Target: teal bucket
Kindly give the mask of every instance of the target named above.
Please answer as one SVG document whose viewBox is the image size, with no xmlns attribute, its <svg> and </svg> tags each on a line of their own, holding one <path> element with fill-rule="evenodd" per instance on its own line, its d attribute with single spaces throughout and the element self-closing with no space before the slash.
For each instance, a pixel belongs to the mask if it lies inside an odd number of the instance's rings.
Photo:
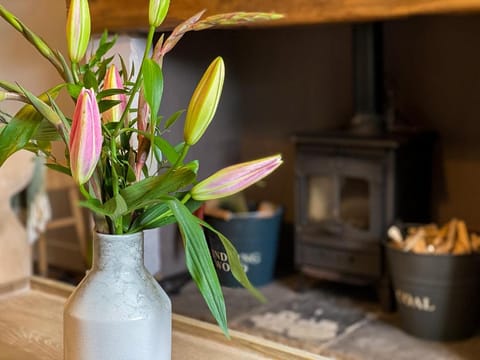
<svg viewBox="0 0 480 360">
<path fill-rule="evenodd" d="M 277 248 L 283 211 L 280 207 L 272 216 L 266 217 L 260 217 L 258 212 L 234 213 L 231 219 L 228 221 L 206 216 L 206 221 L 217 230 L 227 237 L 233 244 L 237 250 L 240 256 L 240 260 L 249 279 L 254 286 L 260 286 L 268 284 L 273 280 L 277 253 Z M 221 242 L 215 234 L 207 230 L 206 233 L 215 267 L 219 278 L 222 285 L 228 287 L 241 287 L 240 283 L 233 277 L 226 252 Z"/>
</svg>

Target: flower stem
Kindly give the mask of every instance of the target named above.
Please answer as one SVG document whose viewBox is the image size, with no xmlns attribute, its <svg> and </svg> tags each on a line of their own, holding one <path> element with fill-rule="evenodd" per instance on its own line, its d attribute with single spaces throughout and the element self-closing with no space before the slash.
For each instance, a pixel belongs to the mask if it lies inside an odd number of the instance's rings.
<svg viewBox="0 0 480 360">
<path fill-rule="evenodd" d="M 114 198 L 119 196 L 120 189 L 119 188 L 119 177 L 114 164 L 118 162 L 116 142 L 114 138 L 110 140 L 111 154 L 111 159 L 112 183 L 112 189 Z M 122 215 L 114 219 L 114 226 L 116 234 L 123 234 L 123 220 Z"/>
<path fill-rule="evenodd" d="M 127 104 L 123 113 L 115 129 L 113 136 L 117 137 L 122 125 L 125 121 L 125 119 L 128 114 L 135 96 L 139 89 L 143 78 L 142 73 L 145 60 L 147 59 L 153 42 L 153 38 L 155 31 L 155 27 L 150 25 L 149 30 L 147 37 L 145 49 L 142 60 L 135 83 L 131 91 Z"/>
<path fill-rule="evenodd" d="M 84 185 L 84 184 L 80 185 L 79 184 L 79 189 L 81 193 L 87 201 L 88 200 L 92 197 L 91 196 L 87 190 L 86 189 Z"/>
<path fill-rule="evenodd" d="M 78 63 L 74 62 L 71 63 L 73 79 L 75 84 L 78 84 L 80 82 L 79 77 L 79 70 Z"/>
<path fill-rule="evenodd" d="M 191 195 L 190 193 L 186 193 L 188 194 L 184 194 L 186 195 L 182 198 L 181 203 L 186 204 L 189 199 L 190 201 Z"/>
<path fill-rule="evenodd" d="M 177 159 L 175 163 L 172 167 L 171 169 L 175 169 L 178 165 L 182 163 L 188 153 L 190 146 L 191 145 L 185 144 L 183 145 L 182 151 L 180 155 Z"/>
</svg>

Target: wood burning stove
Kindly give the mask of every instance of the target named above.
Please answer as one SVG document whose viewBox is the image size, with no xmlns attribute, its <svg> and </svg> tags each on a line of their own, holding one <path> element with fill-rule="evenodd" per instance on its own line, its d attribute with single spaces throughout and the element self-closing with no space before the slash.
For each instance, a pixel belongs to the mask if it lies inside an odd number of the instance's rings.
<svg viewBox="0 0 480 360">
<path fill-rule="evenodd" d="M 363 24 L 354 27 L 353 37 L 355 105 L 356 112 L 348 128 L 338 132 L 313 135 L 295 135 L 296 157 L 295 161 L 296 181 L 295 200 L 296 212 L 295 263 L 303 273 L 319 277 L 355 283 L 376 283 L 381 291 L 380 298 L 385 309 L 391 308 L 389 279 L 386 269 L 382 243 L 386 237 L 387 228 L 396 220 L 411 222 L 421 222 L 430 221 L 432 152 L 433 137 L 430 133 L 405 132 L 401 134 L 389 130 L 381 112 L 382 100 L 381 24 Z"/>
<path fill-rule="evenodd" d="M 366 137 L 339 133 L 332 134 L 296 136 L 296 166 L 296 222 L 295 258 L 297 266 L 305 273 L 316 276 L 355 283 L 370 283 L 385 280 L 385 264 L 382 246 L 388 226 L 397 220 L 409 222 L 424 222 L 430 220 L 432 136 L 428 134 L 420 134 L 401 136 Z"/>
</svg>

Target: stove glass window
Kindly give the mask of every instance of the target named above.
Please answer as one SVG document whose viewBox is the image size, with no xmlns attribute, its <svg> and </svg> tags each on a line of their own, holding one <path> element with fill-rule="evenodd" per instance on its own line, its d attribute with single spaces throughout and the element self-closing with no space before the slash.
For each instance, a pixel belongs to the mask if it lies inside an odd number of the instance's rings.
<svg viewBox="0 0 480 360">
<path fill-rule="evenodd" d="M 316 175 L 308 177 L 308 220 L 314 222 L 319 222 L 330 219 L 336 218 L 335 213 L 336 206 L 335 205 L 335 189 L 334 178 L 331 176 L 324 176 Z"/>
<path fill-rule="evenodd" d="M 370 226 L 370 204 L 369 206 L 370 193 L 369 184 L 367 180 L 359 178 L 345 176 L 340 179 L 340 194 L 339 205 L 340 217 L 342 221 L 357 229 L 368 230 Z"/>
</svg>

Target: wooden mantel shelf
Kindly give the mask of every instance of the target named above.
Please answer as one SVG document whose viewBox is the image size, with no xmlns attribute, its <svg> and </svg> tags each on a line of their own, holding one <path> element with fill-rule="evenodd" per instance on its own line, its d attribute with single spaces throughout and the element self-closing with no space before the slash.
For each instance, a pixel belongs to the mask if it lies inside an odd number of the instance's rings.
<svg viewBox="0 0 480 360">
<path fill-rule="evenodd" d="M 207 15 L 237 11 L 257 11 L 282 13 L 286 15 L 284 19 L 261 24 L 256 22 L 255 26 L 276 26 L 338 22 L 346 22 L 376 20 L 382 20 L 416 15 L 429 14 L 463 13 L 480 12 L 480 0 L 247 0 L 171 0 L 170 12 L 165 24 L 164 30 L 171 29 L 182 20 L 186 19 L 202 9 L 207 9 Z M 90 5 L 94 31 L 101 32 L 106 28 L 111 31 L 144 30 L 148 19 L 148 0 L 90 0 Z"/>
</svg>

